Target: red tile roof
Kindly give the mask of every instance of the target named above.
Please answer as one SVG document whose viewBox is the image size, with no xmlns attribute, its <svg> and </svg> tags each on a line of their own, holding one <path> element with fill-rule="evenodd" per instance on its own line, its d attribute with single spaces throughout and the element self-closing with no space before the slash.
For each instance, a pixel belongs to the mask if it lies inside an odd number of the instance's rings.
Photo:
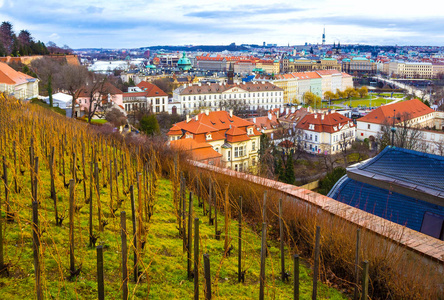
<svg viewBox="0 0 444 300">
<path fill-rule="evenodd" d="M 185 151 L 191 151 L 194 160 L 201 160 L 212 159 L 221 157 L 223 155 L 214 150 L 210 144 L 203 142 L 198 142 L 190 138 L 185 139 L 181 139 L 169 142 L 171 147 Z"/>
<path fill-rule="evenodd" d="M 352 120 L 338 113 L 332 113 L 324 114 L 316 113 L 314 114 L 310 114 L 305 116 L 296 126 L 296 127 L 301 129 L 306 130 L 317 132 L 326 132 L 331 133 L 338 132 L 343 126 L 348 124 L 351 127 L 356 127 Z M 310 128 L 310 125 L 314 125 L 314 127 Z"/>
<path fill-rule="evenodd" d="M 417 99 L 412 99 L 412 100 L 400 102 L 388 105 L 381 106 L 371 112 L 362 118 L 358 119 L 358 122 L 366 122 L 371 123 L 382 124 L 388 120 L 392 120 L 389 118 L 393 117 L 394 111 L 396 109 L 396 115 L 406 116 L 408 115 L 410 120 L 412 119 L 429 114 L 434 112 L 434 110 L 430 108 L 419 100 Z"/>
<path fill-rule="evenodd" d="M 155 85 L 151 83 L 144 81 L 142 81 L 136 86 L 147 92 L 146 97 L 152 97 L 165 96 L 169 96 L 165 92 Z"/>
<path fill-rule="evenodd" d="M 26 83 L 30 81 L 28 80 L 34 80 L 36 79 L 32 77 L 21 72 L 16 71 L 8 65 L 5 63 L 0 62 L 0 83 L 1 83 L 9 85 L 16 85 Z"/>
</svg>

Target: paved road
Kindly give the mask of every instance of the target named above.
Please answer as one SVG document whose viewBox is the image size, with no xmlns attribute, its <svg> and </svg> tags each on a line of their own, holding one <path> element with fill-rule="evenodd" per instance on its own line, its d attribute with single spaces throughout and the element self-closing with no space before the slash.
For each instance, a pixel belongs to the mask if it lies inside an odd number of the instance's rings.
<svg viewBox="0 0 444 300">
<path fill-rule="evenodd" d="M 424 91 L 420 89 L 418 89 L 409 85 L 406 85 L 400 82 L 395 81 L 388 79 L 383 78 L 379 76 L 374 76 L 373 78 L 386 82 L 403 89 L 407 90 L 409 94 L 412 94 L 416 96 L 414 97 L 422 98 L 425 100 L 430 101 L 430 96 L 429 94 L 425 94 L 424 96 Z"/>
</svg>

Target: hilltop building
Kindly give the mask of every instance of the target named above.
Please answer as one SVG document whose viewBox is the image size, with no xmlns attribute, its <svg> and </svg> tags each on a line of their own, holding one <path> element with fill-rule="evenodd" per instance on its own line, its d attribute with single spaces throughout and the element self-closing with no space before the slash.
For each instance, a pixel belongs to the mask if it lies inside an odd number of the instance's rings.
<svg viewBox="0 0 444 300">
<path fill-rule="evenodd" d="M 258 153 L 260 146 L 260 137 L 261 133 L 257 131 L 254 123 L 245 120 L 233 115 L 231 111 L 209 111 L 208 109 L 191 118 L 188 115 L 186 120 L 173 125 L 168 134 L 171 147 L 189 151 L 194 159 L 196 160 L 242 172 L 251 172 L 255 174 L 258 160 Z"/>
<path fill-rule="evenodd" d="M 22 100 L 38 97 L 39 93 L 39 89 L 38 84 L 39 80 L 21 72 L 15 70 L 5 63 L 0 62 L 0 91 L 16 98 Z"/>
</svg>

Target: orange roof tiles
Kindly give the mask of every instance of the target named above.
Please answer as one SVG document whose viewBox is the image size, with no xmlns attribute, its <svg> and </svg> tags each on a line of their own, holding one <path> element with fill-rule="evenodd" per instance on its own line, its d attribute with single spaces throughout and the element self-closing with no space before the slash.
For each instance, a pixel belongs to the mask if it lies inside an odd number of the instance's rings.
<svg viewBox="0 0 444 300">
<path fill-rule="evenodd" d="M 314 114 L 310 114 L 305 116 L 296 126 L 297 128 L 317 132 L 326 132 L 331 133 L 338 132 L 344 125 L 349 124 L 350 127 L 356 127 L 352 120 L 338 113 L 334 113 L 324 114 L 316 113 Z M 310 125 L 314 125 L 315 126 L 311 128 Z"/>
<path fill-rule="evenodd" d="M 136 86 L 147 92 L 146 97 L 167 96 L 168 96 L 165 92 L 155 85 L 151 83 L 144 81 L 142 81 Z"/>
<path fill-rule="evenodd" d="M 36 80 L 36 79 L 32 77 L 21 72 L 16 71 L 8 65 L 6 63 L 0 62 L 0 83 L 6 84 L 9 85 L 17 85 L 29 82 L 29 81 Z"/>
<path fill-rule="evenodd" d="M 169 142 L 171 147 L 185 151 L 191 151 L 194 160 L 203 160 L 217 158 L 221 157 L 223 155 L 214 150 L 210 144 L 203 142 L 198 142 L 190 138 L 185 139 L 181 139 Z"/>
<path fill-rule="evenodd" d="M 419 100 L 417 99 L 412 99 L 412 100 L 400 102 L 388 105 L 381 106 L 371 112 L 362 118 L 358 119 L 358 121 L 371 123 L 382 124 L 391 117 L 393 117 L 394 111 L 396 109 L 396 115 L 402 115 L 400 116 L 408 115 L 409 119 L 412 119 L 429 114 L 434 112 L 434 110 L 430 108 Z"/>
</svg>

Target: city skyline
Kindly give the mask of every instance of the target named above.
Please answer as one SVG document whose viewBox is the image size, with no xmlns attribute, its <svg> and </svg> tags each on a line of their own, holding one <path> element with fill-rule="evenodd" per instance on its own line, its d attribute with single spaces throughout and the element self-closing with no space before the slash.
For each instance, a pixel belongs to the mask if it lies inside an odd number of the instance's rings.
<svg viewBox="0 0 444 300">
<path fill-rule="evenodd" d="M 424 45 L 437 46 L 444 45 L 444 35 L 440 29 L 444 27 L 444 18 L 432 7 L 437 7 L 437 1 L 429 0 L 422 1 L 420 6 L 412 7 L 380 0 L 373 1 L 371 6 L 357 6 L 355 1 L 345 0 L 332 1 L 328 0 L 295 3 L 291 1 L 283 1 L 271 4 L 264 1 L 244 1 L 240 4 L 232 0 L 207 2 L 199 0 L 195 0 L 184 3 L 180 1 L 152 1 L 148 2 L 135 0 L 130 2 L 97 0 L 93 6 L 88 1 L 79 1 L 68 3 L 49 1 L 43 3 L 27 0 L 0 0 L 0 20 L 12 22 L 16 33 L 23 29 L 29 30 L 35 39 L 45 42 L 53 41 L 60 46 L 67 45 L 73 48 L 134 48 L 159 45 L 226 45 L 234 42 L 238 44 L 257 44 L 300 45 L 305 43 L 322 44 L 322 34 L 325 26 L 327 44 L 339 43 L 344 44 L 353 43 L 383 45 Z"/>
</svg>

